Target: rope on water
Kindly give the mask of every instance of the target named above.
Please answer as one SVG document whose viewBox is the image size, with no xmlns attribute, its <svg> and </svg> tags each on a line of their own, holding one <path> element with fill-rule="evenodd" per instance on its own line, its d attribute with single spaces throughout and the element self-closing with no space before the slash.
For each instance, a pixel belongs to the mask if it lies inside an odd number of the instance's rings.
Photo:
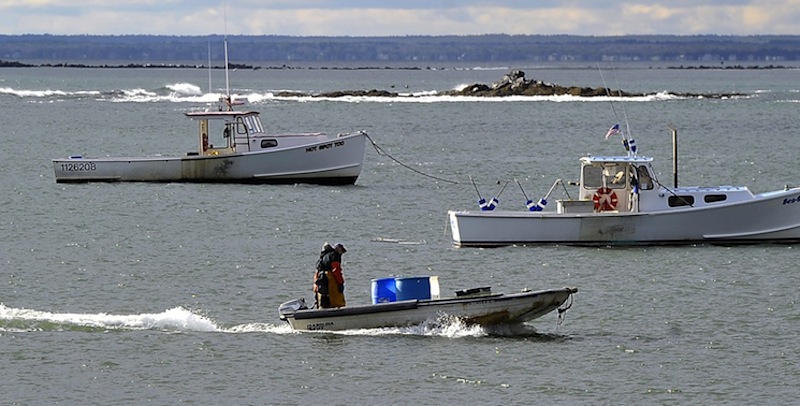
<svg viewBox="0 0 800 406">
<path fill-rule="evenodd" d="M 436 180 L 453 184 L 459 184 L 459 182 L 439 177 L 424 173 L 400 161 L 393 157 L 382 149 L 368 134 L 364 133 L 380 157 L 381 156 L 385 156 L 392 160 L 403 167 L 412 171 L 416 173 Z"/>
<path fill-rule="evenodd" d="M 557 309 L 558 315 L 556 328 L 558 329 L 563 323 L 566 317 L 566 312 L 572 307 L 573 301 L 573 294 L 569 294 L 571 295 L 568 298 L 568 303 L 566 306 L 562 306 Z"/>
</svg>

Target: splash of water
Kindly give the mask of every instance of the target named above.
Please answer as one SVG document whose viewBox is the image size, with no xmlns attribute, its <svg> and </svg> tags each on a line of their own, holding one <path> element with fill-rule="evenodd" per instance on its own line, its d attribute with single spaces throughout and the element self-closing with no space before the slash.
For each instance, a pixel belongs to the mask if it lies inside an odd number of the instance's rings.
<svg viewBox="0 0 800 406">
<path fill-rule="evenodd" d="M 127 315 L 116 315 L 104 313 L 91 314 L 75 313 L 58 313 L 22 308 L 12 308 L 0 303 L 0 331 L 51 331 L 74 330 L 145 330 L 188 331 L 204 331 L 209 332 L 220 331 L 220 327 L 210 319 L 179 306 L 160 313 L 147 313 Z"/>
</svg>

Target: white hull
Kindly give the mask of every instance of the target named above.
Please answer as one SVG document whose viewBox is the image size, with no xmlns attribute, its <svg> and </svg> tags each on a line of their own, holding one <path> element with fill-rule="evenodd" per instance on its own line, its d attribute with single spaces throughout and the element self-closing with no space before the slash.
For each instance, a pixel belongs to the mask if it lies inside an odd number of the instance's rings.
<svg viewBox="0 0 800 406">
<path fill-rule="evenodd" d="M 486 326 L 523 323 L 540 317 L 556 310 L 566 302 L 577 289 L 563 287 L 563 289 L 507 294 L 494 294 L 427 300 L 413 300 L 329 309 L 304 309 L 281 314 L 281 318 L 287 321 L 294 330 L 311 331 L 326 331 L 412 326 L 435 320 L 444 315 L 459 318 L 469 324 L 477 324 Z"/>
<path fill-rule="evenodd" d="M 454 242 L 462 246 L 489 246 L 539 244 L 614 245 L 707 243 L 734 244 L 773 242 L 800 242 L 800 187 L 788 190 L 756 195 L 752 199 L 712 205 L 646 212 L 606 212 L 578 213 L 506 211 L 449 211 L 448 215 Z"/>
<path fill-rule="evenodd" d="M 238 153 L 211 155 L 189 155 L 181 157 L 126 157 L 53 159 L 56 182 L 60 183 L 104 181 L 181 182 L 256 183 L 306 183 L 329 184 L 354 184 L 360 174 L 363 161 L 366 133 L 358 133 L 335 138 L 316 140 L 290 147 Z"/>
</svg>

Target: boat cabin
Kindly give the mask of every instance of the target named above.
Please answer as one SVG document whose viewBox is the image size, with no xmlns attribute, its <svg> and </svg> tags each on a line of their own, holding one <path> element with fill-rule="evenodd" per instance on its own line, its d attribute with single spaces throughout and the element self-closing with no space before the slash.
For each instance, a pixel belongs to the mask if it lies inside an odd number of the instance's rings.
<svg viewBox="0 0 800 406">
<path fill-rule="evenodd" d="M 657 180 L 652 164 L 653 157 L 634 156 L 587 156 L 580 159 L 581 165 L 578 199 L 557 200 L 557 213 L 598 213 L 649 212 L 667 210 L 673 210 L 677 208 L 695 208 L 751 200 L 755 196 L 745 187 L 724 186 L 714 187 L 681 187 L 667 188 Z"/>
<path fill-rule="evenodd" d="M 642 192 L 652 191 L 655 187 L 654 174 L 652 167 L 653 158 L 637 156 L 587 156 L 580 159 L 581 164 L 580 177 L 578 184 L 579 193 L 577 201 L 570 199 L 557 201 L 559 213 L 627 212 L 639 211 L 640 196 Z"/>
<path fill-rule="evenodd" d="M 277 139 L 266 137 L 258 112 L 252 111 L 205 111 L 184 113 L 189 118 L 198 122 L 198 152 L 189 155 L 214 155 L 231 154 L 236 152 L 255 151 L 278 146 Z"/>
</svg>

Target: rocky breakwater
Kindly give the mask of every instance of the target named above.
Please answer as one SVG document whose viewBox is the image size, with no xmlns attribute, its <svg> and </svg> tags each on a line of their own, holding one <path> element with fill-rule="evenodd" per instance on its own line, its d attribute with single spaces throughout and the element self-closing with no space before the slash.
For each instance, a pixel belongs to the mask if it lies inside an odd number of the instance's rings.
<svg viewBox="0 0 800 406">
<path fill-rule="evenodd" d="M 475 84 L 459 89 L 443 93 L 448 95 L 494 97 L 500 97 L 521 95 L 526 96 L 551 96 L 568 95 L 584 97 L 593 97 L 610 95 L 626 97 L 640 96 L 644 94 L 637 94 L 616 90 L 612 90 L 600 87 L 596 88 L 572 86 L 568 87 L 536 80 L 529 80 L 525 78 L 525 73 L 519 70 L 515 70 L 507 74 L 500 80 L 490 85 L 482 84 Z"/>
<path fill-rule="evenodd" d="M 448 91 L 443 93 L 447 95 L 464 96 L 500 97 L 520 95 L 527 96 L 553 96 L 568 95 L 582 97 L 612 96 L 617 97 L 635 97 L 652 96 L 658 94 L 665 94 L 677 97 L 688 98 L 708 98 L 717 99 L 748 96 L 741 93 L 683 93 L 669 92 L 635 93 L 619 90 L 607 89 L 602 87 L 590 88 L 592 87 L 564 86 L 547 83 L 542 81 L 526 79 L 523 71 L 515 70 L 507 74 L 500 80 L 490 85 L 478 84 L 467 86 L 459 90 Z"/>
<path fill-rule="evenodd" d="M 568 95 L 580 97 L 594 97 L 611 95 L 617 97 L 636 97 L 656 95 L 658 93 L 635 93 L 598 87 L 594 88 L 589 87 L 565 86 L 547 83 L 537 80 L 530 80 L 525 78 L 525 73 L 520 70 L 514 70 L 507 74 L 500 80 L 490 85 L 482 84 L 473 84 L 458 90 L 442 91 L 436 94 L 450 96 L 496 97 L 519 96 L 555 96 Z M 401 94 L 390 91 L 373 89 L 371 90 L 345 90 L 312 94 L 297 92 L 280 92 L 275 95 L 281 97 L 305 97 L 334 98 L 350 96 L 363 97 L 416 97 L 412 94 Z M 722 98 L 746 96 L 746 94 L 732 93 L 704 94 L 692 93 L 657 92 L 660 94 L 666 94 L 678 97 L 693 98 Z"/>
</svg>

